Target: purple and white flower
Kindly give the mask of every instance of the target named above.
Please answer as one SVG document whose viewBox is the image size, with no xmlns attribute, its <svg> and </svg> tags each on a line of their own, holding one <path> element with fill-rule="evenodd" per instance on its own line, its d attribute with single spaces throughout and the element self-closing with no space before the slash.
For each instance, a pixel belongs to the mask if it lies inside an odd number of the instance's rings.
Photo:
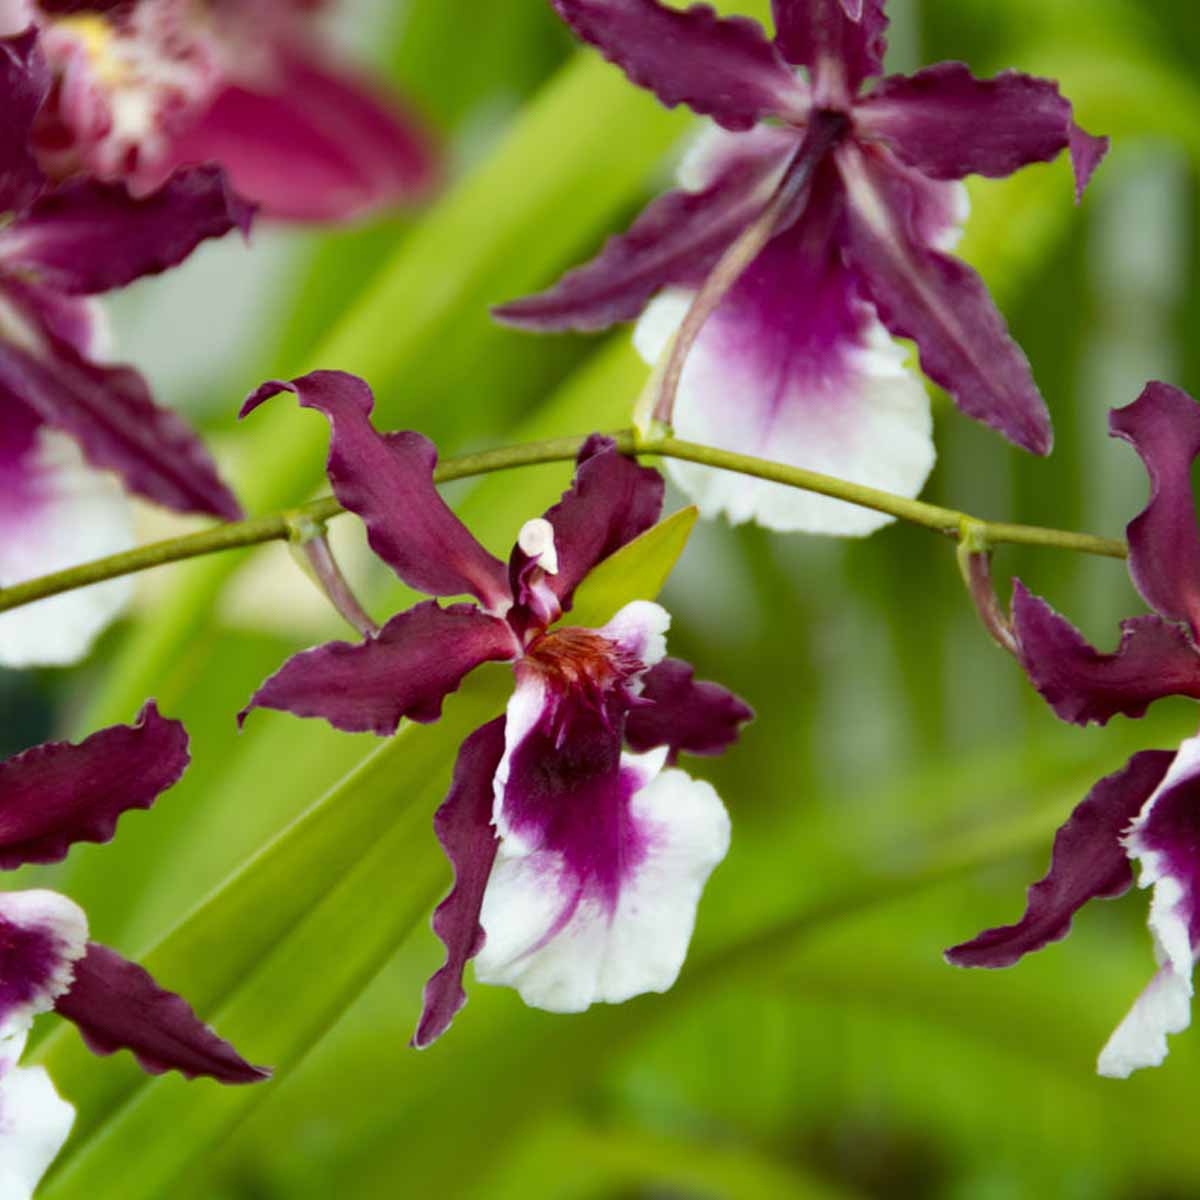
<svg viewBox="0 0 1200 1200">
<path fill-rule="evenodd" d="M 181 170 L 152 195 L 134 201 L 123 186 L 82 179 L 51 188 L 29 151 L 32 122 L 49 87 L 49 75 L 33 31 L 0 41 L 0 92 L 11 114 L 0 142 L 0 206 L 13 214 L 0 228 L 0 530 L 0 587 L 130 547 L 133 535 L 125 490 L 176 510 L 236 518 L 241 511 L 198 438 L 178 416 L 155 405 L 145 380 L 129 366 L 109 364 L 102 315 L 93 296 L 179 264 L 204 239 L 248 227 L 251 209 L 231 193 L 220 170 L 211 166 Z M 129 581 L 120 580 L 73 592 L 0 616 L 0 662 L 15 666 L 68 663 L 80 657 L 129 596 Z"/>
<path fill-rule="evenodd" d="M 893 337 L 913 339 L 924 371 L 967 413 L 1033 453 L 1046 454 L 1052 442 L 1049 418 L 1023 355 L 976 273 L 950 253 L 967 212 L 963 176 L 999 177 L 1069 149 L 1080 195 L 1108 144 L 1081 131 L 1054 83 L 1013 72 L 978 81 L 962 63 L 941 63 L 909 76 L 889 76 L 864 92 L 864 81 L 881 74 L 887 21 L 882 0 L 773 0 L 776 39 L 745 17 L 719 18 L 706 4 L 679 11 L 655 0 L 553 0 L 556 10 L 575 32 L 668 106 L 683 103 L 716 122 L 680 168 L 680 189 L 658 198 L 591 262 L 569 273 L 547 292 L 496 308 L 499 319 L 531 330 L 597 329 L 641 315 L 634 342 L 651 363 L 667 348 L 698 288 L 725 252 L 757 221 L 772 220 L 770 240 L 708 317 L 683 369 L 672 423 L 683 437 L 840 476 L 912 496 L 922 487 L 934 460 L 928 398 Z M 734 522 L 753 519 L 773 529 L 866 535 L 890 519 L 846 503 L 687 464 L 668 467 L 708 516 L 723 512 Z M 774 207 L 790 186 L 800 190 L 793 203 Z"/>
<path fill-rule="evenodd" d="M 1096 785 L 1056 835 L 1049 874 L 1029 889 L 1026 911 L 1017 924 L 988 930 L 947 952 L 948 961 L 964 966 L 1004 967 L 1068 933 L 1074 913 L 1091 898 L 1119 896 L 1133 884 L 1133 863 L 1140 865 L 1139 886 L 1153 889 L 1149 920 L 1158 970 L 1100 1054 L 1099 1072 L 1121 1078 L 1142 1067 L 1160 1064 L 1167 1052 L 1167 1036 L 1189 1026 L 1193 967 L 1200 945 L 1200 736 L 1185 740 L 1177 751 L 1143 751 Z M 1038 691 L 1064 721 L 1103 724 L 1117 714 L 1140 718 L 1154 700 L 1177 694 L 1200 700 L 1200 538 L 1192 495 L 1191 466 L 1200 450 L 1200 406 L 1178 388 L 1151 382 L 1136 402 L 1111 414 L 1110 431 L 1131 443 L 1145 462 L 1152 483 L 1149 504 L 1127 527 L 1130 572 L 1136 587 L 1155 613 L 1122 621 L 1119 649 L 1107 654 L 1093 648 L 1073 625 L 1015 581 L 1012 630 L 1023 667 Z"/>
<path fill-rule="evenodd" d="M 598 629 L 559 624 L 589 570 L 654 524 L 662 510 L 663 484 L 659 474 L 619 454 L 612 440 L 593 435 L 580 451 L 573 485 L 554 507 L 521 528 L 507 566 L 484 549 L 440 498 L 432 482 L 435 448 L 417 433 L 378 434 L 369 421 L 373 398 L 361 379 L 326 370 L 287 383 L 267 383 L 249 398 L 243 414 L 284 389 L 327 416 L 332 428 L 328 475 L 340 503 L 363 518 L 372 547 L 408 585 L 433 596 L 473 595 L 477 602 L 440 607 L 433 599 L 399 614 L 359 644 L 336 642 L 297 654 L 258 689 L 245 711 L 262 706 L 325 719 L 338 729 L 393 734 L 402 718 L 429 723 L 468 673 L 488 660 L 513 662 L 516 684 L 505 713 L 469 735 L 460 750 L 449 795 L 435 817 L 435 831 L 455 870 L 455 887 L 434 915 L 434 928 L 447 947 L 447 962 L 430 980 L 414 1045 L 427 1046 L 444 1032 L 465 1001 L 462 970 L 473 957 L 480 981 L 515 986 L 528 1004 L 567 1012 L 670 987 L 682 965 L 703 883 L 728 849 L 729 819 L 713 788 L 668 765 L 679 753 L 718 754 L 730 745 L 752 712 L 737 697 L 712 683 L 696 683 L 690 665 L 665 657 L 669 615 L 656 602 L 634 600 Z"/>
<path fill-rule="evenodd" d="M 54 81 L 37 120 L 36 145 L 40 164 L 57 180 L 82 172 L 102 180 L 124 182 L 139 196 L 157 189 L 181 166 L 215 162 L 226 170 L 236 191 L 272 217 L 305 221 L 344 221 L 425 193 L 434 181 L 437 163 L 430 138 L 392 96 L 335 62 L 315 19 L 323 0 L 97 0 L 67 5 L 29 0 L 26 17 L 37 23 Z"/>
<path fill-rule="evenodd" d="M 38 1073 L 4 1073 L 17 1058 L 24 1035 L 36 1015 L 53 1010 L 76 1024 L 90 1049 L 101 1055 L 129 1048 L 147 1072 L 179 1071 L 188 1077 L 208 1076 L 229 1084 L 257 1082 L 270 1073 L 252 1066 L 197 1018 L 183 998 L 161 988 L 142 967 L 89 938 L 86 914 L 69 898 L 49 890 L 0 892 L 0 1151 L 0 1184 L 10 1161 L 32 1180 L 45 1166 L 69 1124 Z M 132 809 L 146 809 L 181 776 L 189 761 L 186 732 L 179 722 L 163 718 L 151 701 L 133 726 L 107 727 L 78 744 L 47 743 L 0 762 L 0 870 L 60 861 L 77 842 L 107 842 L 113 837 L 120 815 Z M 8 1106 L 19 1102 L 9 1088 L 27 1092 L 39 1107 L 13 1115 Z"/>
</svg>

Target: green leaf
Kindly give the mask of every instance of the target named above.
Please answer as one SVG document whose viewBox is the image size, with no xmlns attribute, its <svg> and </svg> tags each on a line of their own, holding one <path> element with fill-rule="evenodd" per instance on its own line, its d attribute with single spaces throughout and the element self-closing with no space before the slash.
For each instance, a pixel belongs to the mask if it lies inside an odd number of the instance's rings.
<svg viewBox="0 0 1200 1200">
<path fill-rule="evenodd" d="M 601 627 L 622 607 L 632 599 L 649 599 L 658 595 L 683 551 L 698 517 L 698 509 L 691 505 L 665 519 L 617 551 L 591 571 L 576 591 L 572 609 L 564 618 L 568 624 L 587 627 Z"/>
</svg>

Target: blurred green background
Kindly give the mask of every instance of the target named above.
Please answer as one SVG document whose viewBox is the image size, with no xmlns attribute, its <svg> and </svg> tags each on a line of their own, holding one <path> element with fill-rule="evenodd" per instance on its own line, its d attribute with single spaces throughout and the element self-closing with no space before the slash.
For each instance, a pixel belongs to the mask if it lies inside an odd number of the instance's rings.
<svg viewBox="0 0 1200 1200">
<path fill-rule="evenodd" d="M 232 715 L 286 653 L 343 631 L 279 548 L 161 571 L 147 580 L 139 608 L 82 669 L 0 677 L 4 751 L 132 716 L 147 694 L 192 730 L 195 765 L 150 817 L 129 816 L 112 846 L 77 850 L 66 868 L 25 873 L 68 890 L 89 909 L 94 935 L 133 955 L 156 947 L 155 970 L 255 1060 L 280 1064 L 275 1083 L 248 1091 L 141 1078 L 126 1059 L 93 1060 L 45 1017 L 41 1051 L 81 1119 L 45 1197 L 213 1200 L 750 1197 L 1169 1200 L 1200 1195 L 1200 1139 L 1192 1128 L 1200 1035 L 1176 1036 L 1166 1066 L 1120 1083 L 1094 1076 L 1095 1054 L 1153 970 L 1144 893 L 1085 909 L 1070 939 L 1005 972 L 962 972 L 943 965 L 941 948 L 1019 915 L 1026 885 L 1046 869 L 1051 831 L 1095 780 L 1140 747 L 1171 746 L 1191 730 L 1192 706 L 1167 701 L 1148 719 L 1085 732 L 1060 726 L 977 625 L 957 578 L 952 547 L 927 531 L 898 527 L 852 545 L 715 525 L 698 528 L 663 597 L 674 616 L 670 648 L 751 700 L 759 719 L 724 761 L 690 765 L 713 780 L 734 817 L 734 847 L 704 896 L 690 960 L 674 992 L 569 1018 L 525 1010 L 514 993 L 477 986 L 451 1033 L 422 1055 L 407 1049 L 425 979 L 441 958 L 427 915 L 449 881 L 428 824 L 462 732 L 491 685 L 452 704 L 442 727 L 407 734 L 347 784 L 343 779 L 377 744 L 275 713 L 257 713 L 239 738 Z M 305 498 L 322 487 L 324 424 L 282 402 L 236 429 L 238 400 L 263 377 L 323 366 L 358 370 L 377 388 L 381 426 L 421 428 L 447 453 L 536 436 L 622 426 L 644 373 L 623 329 L 606 338 L 524 336 L 490 325 L 485 305 L 544 284 L 595 248 L 661 186 L 697 121 L 664 110 L 571 40 L 542 0 L 344 4 L 336 34 L 388 75 L 447 139 L 446 193 L 429 211 L 338 233 L 261 229 L 251 245 L 212 245 L 172 277 L 136 285 L 112 306 L 122 355 L 144 367 L 164 399 L 197 416 L 255 513 Z M 1106 412 L 1158 377 L 1200 394 L 1200 86 L 1200 14 L 1190 0 L 892 0 L 891 70 L 959 57 L 984 74 L 1012 66 L 1058 78 L 1087 129 L 1112 135 L 1115 147 L 1077 210 L 1065 163 L 1028 169 L 1008 182 L 971 181 L 973 212 L 961 252 L 983 272 L 1031 362 L 1054 417 L 1058 445 L 1049 461 L 1032 461 L 937 401 L 939 463 L 925 497 L 978 515 L 1117 535 L 1145 500 L 1145 476 L 1129 448 L 1106 438 Z M 1003 596 L 1015 573 L 1108 648 L 1118 618 L 1142 610 L 1121 563 L 1007 548 L 995 560 Z M 465 517 L 497 551 L 567 483 L 568 470 L 550 466 L 454 489 Z M 335 528 L 351 573 L 379 616 L 408 601 L 343 519 Z M 340 834 L 308 829 L 217 893 L 226 878 L 331 787 L 323 812 Z M 723 9 L 766 15 L 761 0 L 731 0 Z"/>
</svg>

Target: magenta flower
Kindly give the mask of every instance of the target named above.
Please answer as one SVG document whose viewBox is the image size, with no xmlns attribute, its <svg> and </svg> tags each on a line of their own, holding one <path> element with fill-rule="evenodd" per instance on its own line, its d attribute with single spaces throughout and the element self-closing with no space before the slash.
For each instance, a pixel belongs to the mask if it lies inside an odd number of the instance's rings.
<svg viewBox="0 0 1200 1200">
<path fill-rule="evenodd" d="M 145 380 L 131 367 L 105 363 L 105 326 L 93 296 L 180 263 L 202 240 L 249 227 L 250 208 L 231 194 L 219 169 L 209 166 L 181 170 L 152 195 L 133 201 L 122 185 L 81 179 L 50 189 L 29 151 L 30 128 L 50 82 L 33 31 L 0 42 L 0 95 L 8 113 L 0 150 L 0 208 L 13 214 L 0 230 L 0 582 L 10 584 L 131 546 L 132 533 L 125 490 L 171 508 L 236 518 L 241 512 L 199 439 L 180 417 L 155 405 Z M 10 665 L 69 662 L 81 656 L 129 595 L 129 581 L 116 581 L 38 603 L 0 617 L 0 662 Z"/>
<path fill-rule="evenodd" d="M 911 496 L 920 491 L 934 460 L 928 399 L 892 337 L 915 340 L 923 369 L 966 413 L 1036 454 L 1050 451 L 1050 421 L 1023 355 L 976 273 L 950 254 L 966 212 L 964 175 L 1003 176 L 1069 149 L 1080 194 L 1108 144 L 1081 131 L 1054 83 L 1011 72 L 978 81 L 963 64 L 949 62 L 862 87 L 882 70 L 886 23 L 882 0 L 774 0 L 775 41 L 746 17 L 720 19 L 704 4 L 680 12 L 654 0 L 554 0 L 555 9 L 574 30 L 669 107 L 682 102 L 717 123 L 680 167 L 681 188 L 656 199 L 625 233 L 545 293 L 498 307 L 499 319 L 533 330 L 597 329 L 642 315 L 634 340 L 650 362 L 660 356 L 709 270 L 746 229 L 774 213 L 770 240 L 707 320 L 684 369 L 672 422 L 682 437 L 825 472 Z M 668 467 L 708 516 L 723 512 L 735 523 L 752 518 L 774 529 L 865 535 L 889 519 L 841 502 L 684 463 Z"/>
<path fill-rule="evenodd" d="M 1049 874 L 1029 889 L 1026 912 L 1017 924 L 989 930 L 946 953 L 949 961 L 964 966 L 1002 967 L 1068 933 L 1073 914 L 1091 898 L 1121 895 L 1133 884 L 1132 862 L 1141 864 L 1140 887 L 1154 887 L 1149 922 L 1159 969 L 1100 1054 L 1099 1072 L 1122 1077 L 1141 1067 L 1160 1064 L 1167 1052 L 1166 1036 L 1189 1026 L 1193 966 L 1200 943 L 1200 736 L 1185 740 L 1177 752 L 1145 751 L 1134 755 L 1122 770 L 1100 781 L 1057 833 Z M 1016 581 L 1013 606 L 1014 630 L 1022 663 L 1035 687 L 1062 719 L 1078 724 L 1105 723 L 1116 714 L 1140 718 L 1152 701 L 1175 694 L 1200 699 L 1200 541 L 1192 495 L 1191 466 L 1200 449 L 1200 408 L 1184 392 L 1163 383 L 1150 383 L 1136 402 L 1111 414 L 1110 430 L 1133 445 L 1146 465 L 1152 482 L 1149 504 L 1127 527 L 1130 572 L 1137 589 L 1156 613 L 1122 621 L 1120 647 L 1113 653 L 1099 653 L 1072 625 Z"/>
<path fill-rule="evenodd" d="M 436 175 L 436 161 L 428 136 L 391 96 L 335 63 L 315 23 L 320 0 L 97 0 L 81 3 L 27 0 L 26 21 L 36 21 L 55 82 L 38 120 L 36 143 L 41 166 L 59 180 L 81 171 L 103 180 L 126 182 L 136 196 L 158 189 L 180 166 L 216 162 L 226 170 L 236 191 L 273 217 L 306 221 L 344 221 L 426 192 Z"/>
<path fill-rule="evenodd" d="M 11 1078 L 3 1073 L 4 1060 L 15 1061 L 20 1041 L 35 1016 L 53 1009 L 76 1024 L 90 1049 L 105 1056 L 123 1048 L 131 1050 L 144 1069 L 154 1074 L 175 1069 L 188 1077 L 209 1076 L 226 1083 L 251 1083 L 266 1078 L 269 1072 L 249 1064 L 196 1017 L 183 999 L 159 987 L 144 969 L 105 946 L 89 941 L 86 915 L 71 899 L 50 890 L 0 892 L 0 1113 L 10 1101 Z M 147 808 L 181 776 L 188 762 L 187 735 L 179 722 L 162 718 L 152 702 L 145 706 L 135 725 L 106 728 L 77 745 L 54 743 L 39 746 L 0 763 L 0 869 L 60 861 L 75 842 L 109 842 L 124 811 Z M 0 1122 L 0 1181 L 8 1164 L 7 1122 Z M 43 1108 L 54 1129 L 59 1111 L 46 1096 Z M 33 1162 L 40 1134 L 29 1133 Z M 26 1076 L 20 1086 L 45 1088 Z M 25 1143 L 19 1124 L 15 1137 Z"/>
<path fill-rule="evenodd" d="M 473 595 L 477 602 L 441 607 L 432 599 L 399 614 L 359 644 L 336 642 L 295 655 L 256 692 L 246 709 L 266 707 L 324 719 L 340 730 L 392 734 L 402 718 L 431 723 L 468 673 L 488 660 L 513 662 L 516 685 L 505 713 L 475 731 L 461 747 L 450 792 L 435 819 L 435 830 L 455 870 L 456 886 L 434 915 L 434 928 L 447 947 L 447 962 L 430 981 L 414 1045 L 426 1046 L 442 1034 L 465 1002 L 462 969 L 474 957 L 477 979 L 516 987 L 527 1004 L 567 1012 L 670 987 L 682 965 L 703 883 L 728 848 L 728 816 L 712 787 L 668 766 L 680 753 L 719 754 L 753 714 L 736 696 L 711 683 L 695 683 L 690 665 L 664 657 L 669 615 L 656 603 L 635 600 L 599 630 L 556 624 L 570 609 L 574 591 L 592 567 L 651 526 L 660 514 L 664 485 L 657 473 L 621 456 L 610 439 L 593 435 L 579 453 L 574 484 L 557 505 L 522 528 L 507 566 L 488 553 L 442 501 L 431 481 L 437 453 L 418 433 L 377 434 L 369 422 L 373 396 L 361 379 L 325 370 L 288 383 L 268 382 L 248 399 L 243 414 L 284 389 L 327 416 L 333 429 L 327 472 L 338 500 L 365 521 L 371 546 L 409 586 L 433 596 Z"/>
</svg>

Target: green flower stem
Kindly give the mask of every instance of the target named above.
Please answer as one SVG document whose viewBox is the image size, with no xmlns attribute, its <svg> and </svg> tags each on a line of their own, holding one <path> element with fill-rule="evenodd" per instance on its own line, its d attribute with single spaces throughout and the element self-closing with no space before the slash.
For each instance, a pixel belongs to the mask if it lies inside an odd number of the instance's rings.
<svg viewBox="0 0 1200 1200">
<path fill-rule="evenodd" d="M 614 435 L 622 452 L 684 460 L 811 491 L 884 513 L 958 539 L 964 526 L 978 531 L 989 545 L 1014 544 L 1050 547 L 1115 558 L 1128 556 L 1124 541 L 1067 531 L 1008 523 L 987 522 L 952 509 L 940 507 L 804 469 L 681 440 L 661 433 L 641 438 L 628 429 Z M 0 589 L 0 611 L 7 611 L 47 597 L 169 563 L 290 538 L 298 521 L 324 522 L 344 511 L 334 497 L 325 497 L 284 513 L 220 525 L 208 530 L 143 546 Z M 586 439 L 582 437 L 562 437 L 451 458 L 436 467 L 433 480 L 442 483 L 513 468 L 573 459 Z"/>
</svg>

